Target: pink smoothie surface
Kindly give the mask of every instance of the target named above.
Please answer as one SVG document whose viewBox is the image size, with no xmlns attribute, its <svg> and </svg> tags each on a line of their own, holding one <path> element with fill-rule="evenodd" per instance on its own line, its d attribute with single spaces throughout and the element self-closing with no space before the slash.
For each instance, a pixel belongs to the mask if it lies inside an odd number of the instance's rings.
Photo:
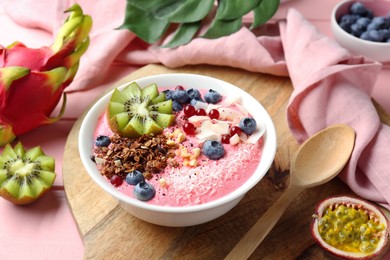
<svg viewBox="0 0 390 260">
<path fill-rule="evenodd" d="M 197 158 L 198 164 L 196 167 L 182 165 L 183 159 L 179 156 L 174 157 L 179 163 L 178 167 L 167 166 L 163 171 L 157 174 L 153 174 L 153 178 L 147 181 L 153 185 L 156 191 L 155 197 L 144 203 L 149 203 L 163 206 L 182 207 L 201 204 L 218 199 L 235 190 L 248 180 L 254 173 L 261 159 L 263 148 L 263 136 L 254 144 L 241 142 L 237 145 L 224 144 L 225 154 L 223 157 L 217 160 L 211 160 L 202 154 Z M 112 136 L 113 134 L 108 124 L 105 112 L 101 117 L 95 130 L 95 137 L 101 135 Z M 187 135 L 185 140 L 181 145 L 187 148 L 188 152 L 197 147 L 201 146 L 198 139 L 193 135 Z M 115 188 L 123 193 L 135 199 L 133 194 L 134 186 L 128 184 L 124 181 L 121 185 Z M 182 123 L 182 112 L 177 115 L 176 125 L 166 129 L 164 131 L 172 132 L 177 128 L 181 128 Z M 160 184 L 163 177 L 164 185 Z"/>
</svg>

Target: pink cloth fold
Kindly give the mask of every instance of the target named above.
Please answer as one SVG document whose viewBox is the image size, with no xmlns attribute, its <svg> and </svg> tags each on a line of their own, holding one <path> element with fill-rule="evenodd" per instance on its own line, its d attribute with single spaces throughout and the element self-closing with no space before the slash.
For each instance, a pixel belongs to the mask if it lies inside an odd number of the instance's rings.
<svg viewBox="0 0 390 260">
<path fill-rule="evenodd" d="M 362 57 L 352 55 L 329 38 L 322 35 L 295 9 L 290 9 L 286 15 L 286 19 L 275 24 L 269 24 L 255 34 L 244 27 L 233 35 L 214 40 L 195 39 L 187 45 L 172 49 L 166 49 L 144 43 L 128 31 L 115 30 L 122 22 L 124 18 L 125 0 L 99 1 L 93 3 L 87 0 L 78 1 L 86 14 L 91 14 L 94 21 L 90 48 L 82 58 L 80 68 L 75 80 L 67 90 L 70 99 L 78 100 L 78 94 L 89 91 L 94 98 L 102 92 L 94 92 L 94 88 L 106 78 L 110 76 L 106 72 L 115 61 L 127 65 L 142 65 L 152 63 L 160 63 L 170 67 L 178 67 L 190 64 L 210 64 L 236 67 L 250 71 L 290 77 L 295 87 L 288 106 L 287 117 L 290 129 L 298 141 L 302 142 L 309 136 L 331 124 L 344 123 L 351 125 L 357 133 L 354 151 L 347 169 L 339 175 L 358 195 L 388 206 L 390 202 L 390 190 L 388 186 L 390 179 L 390 127 L 380 123 L 378 116 L 371 102 L 371 92 L 382 66 Z M 21 26 L 45 31 L 50 35 L 54 35 L 66 15 L 62 12 L 75 1 L 39 1 L 23 0 L 16 4 L 10 0 L 3 0 L 2 5 L 8 16 Z M 79 106 L 75 114 L 80 114 L 85 107 Z"/>
</svg>

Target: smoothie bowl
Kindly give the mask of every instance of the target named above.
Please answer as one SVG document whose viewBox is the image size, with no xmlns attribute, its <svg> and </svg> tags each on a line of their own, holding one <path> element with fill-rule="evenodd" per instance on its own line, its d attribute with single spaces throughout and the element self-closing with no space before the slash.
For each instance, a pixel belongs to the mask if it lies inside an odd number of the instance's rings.
<svg viewBox="0 0 390 260">
<path fill-rule="evenodd" d="M 276 132 L 270 116 L 259 102 L 243 90 L 229 83 L 210 77 L 191 74 L 164 74 L 143 78 L 127 83 L 108 93 L 96 102 L 87 113 L 81 125 L 78 144 L 81 160 L 90 177 L 105 191 L 119 201 L 124 210 L 138 218 L 151 223 L 166 226 L 192 226 L 213 220 L 231 210 L 265 175 L 273 162 L 276 150 Z"/>
</svg>

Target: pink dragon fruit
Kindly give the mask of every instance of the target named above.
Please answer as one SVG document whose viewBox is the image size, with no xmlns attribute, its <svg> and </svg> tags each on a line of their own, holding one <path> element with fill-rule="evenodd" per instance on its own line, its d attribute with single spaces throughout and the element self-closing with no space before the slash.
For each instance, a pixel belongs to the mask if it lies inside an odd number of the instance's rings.
<svg viewBox="0 0 390 260">
<path fill-rule="evenodd" d="M 79 64 L 80 58 L 85 52 L 89 45 L 89 35 L 92 25 L 92 19 L 89 15 L 85 15 L 78 4 L 75 4 L 65 12 L 71 12 L 68 18 L 60 29 L 54 42 L 50 47 L 42 47 L 38 49 L 32 49 L 27 47 L 21 43 L 17 42 L 5 48 L 0 45 L 0 146 L 11 142 L 18 136 L 28 132 L 41 125 L 48 124 L 55 122 L 61 118 L 65 110 L 66 104 L 66 97 L 64 90 L 73 80 L 77 72 Z M 61 99 L 63 95 L 63 102 L 59 115 L 55 117 L 49 117 Z"/>
</svg>

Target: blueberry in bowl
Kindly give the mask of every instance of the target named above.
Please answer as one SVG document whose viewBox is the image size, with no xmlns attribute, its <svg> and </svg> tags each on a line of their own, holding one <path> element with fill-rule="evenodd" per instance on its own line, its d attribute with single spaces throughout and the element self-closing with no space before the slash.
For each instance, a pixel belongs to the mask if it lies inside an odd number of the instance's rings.
<svg viewBox="0 0 390 260">
<path fill-rule="evenodd" d="M 343 47 L 349 50 L 352 54 L 361 55 L 378 62 L 386 62 L 390 61 L 390 2 L 383 0 L 370 1 L 366 0 L 349 0 L 345 1 L 342 1 L 333 8 L 331 16 L 331 26 L 333 35 L 336 41 Z"/>
</svg>

